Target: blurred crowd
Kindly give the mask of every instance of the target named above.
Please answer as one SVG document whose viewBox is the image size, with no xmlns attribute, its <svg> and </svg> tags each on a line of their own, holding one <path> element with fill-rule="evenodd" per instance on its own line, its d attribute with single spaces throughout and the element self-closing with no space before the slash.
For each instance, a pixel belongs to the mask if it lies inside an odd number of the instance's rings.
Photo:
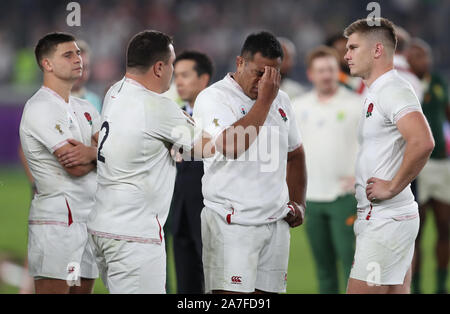
<svg viewBox="0 0 450 314">
<path fill-rule="evenodd" d="M 91 47 L 92 52 L 90 85 L 98 94 L 102 94 L 109 84 L 119 78 L 124 68 L 124 50 L 131 35 L 143 29 L 156 29 L 173 35 L 177 54 L 186 49 L 195 49 L 207 53 L 215 63 L 215 75 L 212 81 L 218 80 L 234 66 L 234 56 L 239 53 L 240 45 L 249 33 L 264 29 L 292 40 L 297 48 L 297 59 L 290 76 L 300 82 L 306 82 L 304 58 L 310 49 L 325 42 L 331 35 L 342 32 L 343 28 L 353 20 L 367 16 L 371 12 L 366 10 L 367 2 L 356 0 L 335 1 L 327 0 L 226 0 L 129 0 L 125 1 L 113 0 L 77 1 L 81 7 L 81 27 L 69 27 L 66 22 L 68 1 L 32 0 L 20 0 L 12 2 L 2 1 L 0 5 L 0 84 L 0 99 L 4 100 L 12 92 L 4 86 L 12 86 L 17 90 L 33 89 L 40 84 L 40 75 L 34 59 L 33 50 L 35 43 L 43 34 L 53 31 L 67 31 L 86 41 Z M 409 31 L 413 37 L 422 37 L 432 46 L 435 66 L 444 77 L 450 79 L 450 60 L 444 57 L 450 54 L 447 31 L 449 27 L 450 1 L 438 0 L 391 0 L 379 2 L 382 16 L 389 18 Z"/>
</svg>

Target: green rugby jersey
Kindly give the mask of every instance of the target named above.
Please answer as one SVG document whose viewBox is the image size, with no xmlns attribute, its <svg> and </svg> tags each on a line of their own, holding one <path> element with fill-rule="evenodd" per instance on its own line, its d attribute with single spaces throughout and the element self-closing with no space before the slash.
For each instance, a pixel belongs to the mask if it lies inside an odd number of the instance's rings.
<svg viewBox="0 0 450 314">
<path fill-rule="evenodd" d="M 433 73 L 429 76 L 425 77 L 423 81 L 426 87 L 424 97 L 422 104 L 422 110 L 428 121 L 435 140 L 435 147 L 430 157 L 434 159 L 442 159 L 447 158 L 446 149 L 446 145 L 443 127 L 444 123 L 446 120 L 446 108 L 449 104 L 448 89 L 446 82 L 438 75 Z"/>
</svg>

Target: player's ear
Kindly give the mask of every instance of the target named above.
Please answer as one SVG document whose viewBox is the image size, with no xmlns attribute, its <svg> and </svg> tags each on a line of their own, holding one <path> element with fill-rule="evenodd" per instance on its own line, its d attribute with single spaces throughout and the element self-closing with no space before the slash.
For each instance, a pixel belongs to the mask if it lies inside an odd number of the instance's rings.
<svg viewBox="0 0 450 314">
<path fill-rule="evenodd" d="M 239 74 L 241 74 L 243 70 L 245 63 L 245 59 L 241 56 L 237 56 L 236 59 L 236 67 L 237 71 L 235 71 Z"/>
<path fill-rule="evenodd" d="M 41 65 L 44 70 L 48 72 L 52 72 L 53 69 L 51 61 L 47 58 L 43 58 L 41 61 Z"/>
<path fill-rule="evenodd" d="M 385 50 L 383 44 L 380 42 L 378 42 L 375 44 L 374 57 L 377 59 L 381 57 L 385 51 L 383 50 Z"/>
<path fill-rule="evenodd" d="M 238 68 L 243 66 L 245 61 L 243 57 L 241 56 L 237 56 L 236 59 L 236 67 Z"/>
<path fill-rule="evenodd" d="M 159 78 L 162 76 L 163 69 L 164 63 L 163 61 L 157 61 L 153 66 L 154 75 Z"/>
</svg>

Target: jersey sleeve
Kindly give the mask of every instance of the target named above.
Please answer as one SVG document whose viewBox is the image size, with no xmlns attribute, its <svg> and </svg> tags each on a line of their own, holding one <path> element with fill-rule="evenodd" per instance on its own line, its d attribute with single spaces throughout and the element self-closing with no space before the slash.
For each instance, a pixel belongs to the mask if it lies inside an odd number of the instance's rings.
<svg viewBox="0 0 450 314">
<path fill-rule="evenodd" d="M 72 134 L 69 128 L 69 118 L 66 112 L 49 103 L 44 102 L 32 103 L 27 113 L 25 131 L 35 138 L 52 153 L 69 142 L 66 141 L 70 138 L 73 138 Z"/>
<path fill-rule="evenodd" d="M 298 128 L 294 111 L 289 98 L 286 93 L 285 94 L 281 92 L 282 102 L 285 108 L 286 108 L 288 118 L 289 117 L 291 117 L 291 120 L 289 124 L 288 137 L 288 152 L 292 152 L 293 151 L 302 145 L 302 141 L 300 131 Z"/>
<path fill-rule="evenodd" d="M 232 110 L 226 102 L 226 98 L 218 92 L 212 89 L 207 88 L 198 95 L 196 99 L 193 112 L 193 116 L 197 126 L 212 136 L 213 141 L 227 128 L 238 120 Z"/>
<path fill-rule="evenodd" d="M 162 96 L 159 100 L 159 104 L 154 104 L 150 106 L 145 106 L 146 109 L 147 131 L 149 135 L 171 143 L 178 147 L 181 147 L 187 151 L 191 150 L 194 142 L 194 137 L 195 125 L 194 120 L 173 101 Z"/>
<path fill-rule="evenodd" d="M 92 126 L 91 130 L 92 136 L 96 134 L 95 133 L 99 132 L 101 127 L 101 116 L 98 112 L 97 110 L 92 110 Z"/>
<path fill-rule="evenodd" d="M 390 123 L 395 124 L 404 116 L 409 113 L 417 111 L 422 113 L 422 109 L 419 100 L 416 95 L 411 88 L 406 86 L 402 87 L 395 86 L 390 88 L 387 88 L 380 93 L 380 99 L 379 103 L 383 112 L 384 112 L 386 118 Z"/>
</svg>

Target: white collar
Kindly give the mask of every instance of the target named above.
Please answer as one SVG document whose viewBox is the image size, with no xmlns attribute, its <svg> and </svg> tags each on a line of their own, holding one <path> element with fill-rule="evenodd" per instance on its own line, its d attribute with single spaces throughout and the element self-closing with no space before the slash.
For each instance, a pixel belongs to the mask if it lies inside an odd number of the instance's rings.
<svg viewBox="0 0 450 314">
<path fill-rule="evenodd" d="M 231 75 L 233 74 L 230 72 L 224 77 L 225 81 L 229 83 L 231 85 L 241 93 L 245 96 L 249 98 L 244 92 L 242 88 Z"/>
<path fill-rule="evenodd" d="M 161 96 L 161 94 L 151 90 L 146 87 L 140 83 L 135 80 L 125 76 L 124 78 L 124 82 L 128 83 L 135 86 L 143 89 L 148 92 L 152 93 L 152 94 Z"/>
<path fill-rule="evenodd" d="M 371 84 L 369 88 L 369 92 L 373 93 L 374 92 L 388 80 L 393 76 L 397 74 L 397 70 L 393 69 L 386 72 L 380 76 Z"/>
<path fill-rule="evenodd" d="M 67 102 L 56 92 L 50 88 L 45 86 L 41 86 L 41 89 L 45 91 L 46 91 L 54 96 L 60 101 L 61 101 L 65 104 L 69 104 L 70 102 L 70 94 L 69 97 L 69 101 Z"/>
<path fill-rule="evenodd" d="M 125 82 L 127 82 L 128 83 L 147 90 L 149 89 L 147 88 L 143 85 L 135 80 L 128 77 L 124 77 Z"/>
</svg>

